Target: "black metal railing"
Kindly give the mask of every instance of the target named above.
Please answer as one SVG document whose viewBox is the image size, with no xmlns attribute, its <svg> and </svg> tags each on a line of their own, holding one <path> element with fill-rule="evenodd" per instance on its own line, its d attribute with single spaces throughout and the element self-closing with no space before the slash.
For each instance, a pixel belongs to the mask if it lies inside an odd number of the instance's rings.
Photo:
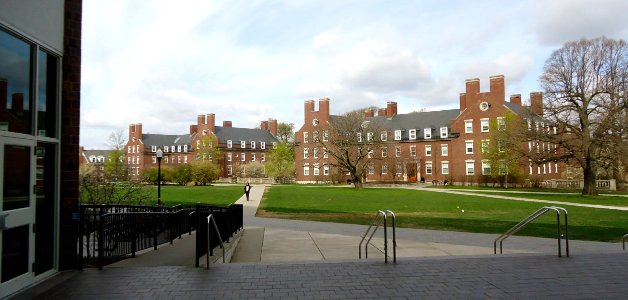
<svg viewBox="0 0 628 300">
<path fill-rule="evenodd" d="M 199 226 L 195 215 L 190 216 L 191 212 L 198 211 L 198 208 L 186 208 L 179 206 L 167 207 L 118 205 L 81 205 L 80 212 L 78 256 L 82 259 L 79 268 L 85 265 L 98 266 L 101 270 L 104 265 L 109 264 L 129 256 L 134 257 L 136 252 L 153 247 L 156 251 L 157 246 L 172 241 L 186 232 L 190 234 Z M 230 230 L 239 223 L 242 228 L 242 206 L 230 209 L 234 212 L 240 210 L 240 215 L 232 213 L 221 221 L 216 220 L 218 224 Z M 228 208 L 206 207 L 210 211 L 230 210 Z M 228 237 L 238 229 L 229 233 L 225 231 L 224 236 Z"/>
<path fill-rule="evenodd" d="M 222 207 L 204 206 L 197 204 L 196 208 L 192 216 L 194 219 L 194 228 L 196 231 L 196 243 L 195 266 L 199 267 L 201 258 L 209 252 L 209 256 L 213 256 L 213 249 L 220 246 L 221 242 L 219 236 L 223 238 L 223 242 L 229 242 L 229 239 L 243 227 L 243 206 L 239 204 L 234 204 L 226 208 Z M 211 229 L 208 233 L 207 218 L 211 214 L 217 226 L 219 234 L 215 234 Z M 209 244 L 207 241 L 209 236 Z"/>
</svg>

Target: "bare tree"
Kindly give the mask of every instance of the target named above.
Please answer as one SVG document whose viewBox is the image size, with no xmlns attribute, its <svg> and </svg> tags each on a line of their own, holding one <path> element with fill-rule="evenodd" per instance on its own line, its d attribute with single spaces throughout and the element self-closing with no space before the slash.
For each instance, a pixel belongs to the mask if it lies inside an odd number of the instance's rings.
<svg viewBox="0 0 628 300">
<path fill-rule="evenodd" d="M 606 161 L 619 168 L 622 164 L 620 160 L 626 156 L 627 129 L 626 117 L 627 105 L 626 101 L 628 82 L 628 46 L 624 40 L 615 40 L 603 37 L 594 39 L 583 39 L 566 43 L 563 47 L 553 52 L 546 62 L 540 81 L 545 93 L 545 103 L 543 119 L 528 118 L 532 123 L 528 138 L 545 149 L 532 158 L 538 163 L 560 160 L 579 164 L 583 171 L 585 184 L 581 194 L 588 195 L 596 194 L 595 183 L 598 168 Z M 530 151 L 533 155 L 538 151 Z"/>
<path fill-rule="evenodd" d="M 366 177 L 366 171 L 370 163 L 378 157 L 377 154 L 382 145 L 381 134 L 388 130 L 375 118 L 366 118 L 362 110 L 357 110 L 345 114 L 341 116 L 336 116 L 331 119 L 328 126 L 323 129 L 322 136 L 314 137 L 314 142 L 323 154 L 321 157 L 325 157 L 325 152 L 330 158 L 329 165 L 337 167 L 342 172 L 347 172 L 350 176 L 355 188 L 361 188 L 363 179 Z"/>
</svg>

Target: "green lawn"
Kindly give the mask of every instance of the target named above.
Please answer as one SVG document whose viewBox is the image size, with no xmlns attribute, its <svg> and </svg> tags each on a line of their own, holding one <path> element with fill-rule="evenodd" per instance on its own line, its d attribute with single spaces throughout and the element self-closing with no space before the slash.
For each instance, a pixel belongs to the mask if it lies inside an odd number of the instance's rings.
<svg viewBox="0 0 628 300">
<path fill-rule="evenodd" d="M 191 206 L 199 202 L 206 205 L 227 206 L 238 200 L 243 194 L 243 189 L 241 185 L 211 186 L 184 186 L 169 185 L 161 187 L 161 199 L 164 206 L 172 206 L 180 204 L 187 206 Z M 150 202 L 151 205 L 156 203 L 157 199 L 157 187 L 150 187 L 155 200 Z"/>
<path fill-rule="evenodd" d="M 628 197 L 620 196 L 584 196 L 580 194 L 554 194 L 532 193 L 513 193 L 505 191 L 496 192 L 476 191 L 464 191 L 478 194 L 495 195 L 533 199 L 539 199 L 544 200 L 565 202 L 574 203 L 592 204 L 614 206 L 628 207 Z"/>
<path fill-rule="evenodd" d="M 360 224 L 369 224 L 377 210 L 393 210 L 397 217 L 397 225 L 401 227 L 491 233 L 502 233 L 544 205 L 540 203 L 535 203 L 488 198 L 480 196 L 468 196 L 440 193 L 427 190 L 414 190 L 387 188 L 367 188 L 359 190 L 341 187 L 273 186 L 266 193 L 258 212 L 258 216 L 268 216 L 284 218 Z M 600 209 L 586 208 L 564 205 L 569 212 L 570 238 L 584 240 L 607 241 L 618 241 L 628 230 L 628 212 Z M 534 222 L 519 233 L 523 235 L 547 237 L 556 237 L 555 216 L 548 214 Z"/>
</svg>

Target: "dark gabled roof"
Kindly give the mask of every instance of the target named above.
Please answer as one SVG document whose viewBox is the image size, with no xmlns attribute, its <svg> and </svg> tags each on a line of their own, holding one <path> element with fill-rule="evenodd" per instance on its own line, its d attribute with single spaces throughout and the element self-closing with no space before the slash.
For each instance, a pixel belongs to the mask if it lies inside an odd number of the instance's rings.
<svg viewBox="0 0 628 300">
<path fill-rule="evenodd" d="M 524 118 L 528 118 L 531 116 L 532 119 L 536 121 L 542 121 L 540 122 L 547 121 L 544 118 L 534 113 L 532 113 L 529 106 L 522 106 L 508 102 L 505 102 L 505 106 L 519 116 Z"/>
<path fill-rule="evenodd" d="M 191 135 L 187 134 L 183 135 L 175 135 L 153 134 L 142 134 L 142 141 L 146 147 L 151 146 L 160 146 L 169 145 L 167 146 L 176 145 L 191 145 Z"/>
<path fill-rule="evenodd" d="M 432 135 L 438 134 L 438 131 L 434 132 L 434 130 L 438 130 L 442 127 L 450 127 L 450 121 L 454 119 L 459 115 L 460 111 L 458 108 L 449 110 L 422 112 L 414 112 L 406 114 L 400 114 L 392 117 L 378 116 L 372 118 L 377 120 L 393 132 L 396 130 L 402 130 L 402 140 L 407 140 L 409 137 L 409 129 L 416 129 L 417 139 L 423 138 L 423 128 L 433 128 Z"/>
<path fill-rule="evenodd" d="M 231 127 L 215 126 L 215 133 L 220 143 L 226 143 L 229 139 L 235 143 L 242 141 L 255 141 L 264 142 L 270 144 L 277 141 L 277 140 L 269 131 L 260 129 L 241 128 Z"/>
<path fill-rule="evenodd" d="M 89 158 L 89 157 L 94 156 L 96 157 L 101 156 L 107 158 L 113 150 L 84 150 L 84 152 L 85 156 Z"/>
</svg>

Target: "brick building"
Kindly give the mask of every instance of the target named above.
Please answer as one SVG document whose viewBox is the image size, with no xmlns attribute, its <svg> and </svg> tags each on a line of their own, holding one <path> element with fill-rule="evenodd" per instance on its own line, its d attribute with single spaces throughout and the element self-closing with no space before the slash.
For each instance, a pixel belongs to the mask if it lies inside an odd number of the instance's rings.
<svg viewBox="0 0 628 300">
<path fill-rule="evenodd" d="M 504 76 L 490 76 L 490 91 L 481 93 L 479 79 L 470 79 L 466 81 L 466 91 L 460 94 L 459 109 L 398 114 L 397 103 L 390 101 L 385 108 L 378 109 L 376 116 L 373 110 L 364 111 L 364 116 L 368 119 L 377 120 L 386 128 L 386 132 L 374 133 L 381 136 L 383 147 L 373 154 L 375 158 L 367 168 L 366 181 L 382 181 L 413 182 L 424 180 L 428 182 L 449 180 L 469 182 L 477 182 L 478 176 L 490 174 L 490 165 L 482 154 L 486 151 L 490 136 L 490 122 L 501 122 L 506 111 L 522 116 L 525 111 L 529 110 L 539 116 L 543 116 L 542 105 L 542 94 L 537 92 L 530 93 L 530 106 L 522 106 L 520 95 L 511 95 L 509 101 L 505 100 Z M 305 101 L 304 110 L 304 123 L 296 134 L 295 162 L 297 171 L 296 182 L 310 182 L 331 181 L 332 174 L 339 173 L 330 166 L 330 157 L 326 155 L 310 155 L 321 150 L 312 141 L 312 136 L 327 135 L 324 131 L 331 118 L 337 117 L 330 114 L 330 99 L 321 99 L 318 103 L 319 109 L 315 111 L 315 103 L 311 100 Z M 556 163 L 548 163 L 540 165 L 532 165 L 529 161 L 522 159 L 520 163 L 525 175 L 547 179 L 560 178 L 563 166 Z"/>
<path fill-rule="evenodd" d="M 209 135 L 215 137 L 222 154 L 219 164 L 221 168 L 221 178 L 232 177 L 237 167 L 242 164 L 257 161 L 264 162 L 267 154 L 277 142 L 277 120 L 261 121 L 259 129 L 233 127 L 231 121 L 223 121 L 222 126 L 215 126 L 215 114 L 197 115 L 197 123 L 190 126 L 189 133 L 179 135 L 147 134 L 143 133 L 142 124 L 130 124 L 129 129 L 129 135 L 125 153 L 127 167 L 132 178 L 137 179 L 141 176 L 143 170 L 157 167 L 156 150 L 162 148 L 164 155 L 162 162 L 162 167 L 175 166 L 181 164 L 187 164 L 197 160 L 208 159 L 197 151 L 203 142 L 203 139 Z"/>
</svg>

